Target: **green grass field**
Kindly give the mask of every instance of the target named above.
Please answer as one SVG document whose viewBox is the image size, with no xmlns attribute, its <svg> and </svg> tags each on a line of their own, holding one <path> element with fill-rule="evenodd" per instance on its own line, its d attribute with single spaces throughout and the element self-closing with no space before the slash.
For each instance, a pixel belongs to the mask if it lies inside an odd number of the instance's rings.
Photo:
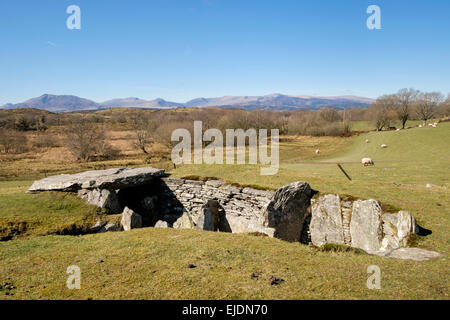
<svg viewBox="0 0 450 320">
<path fill-rule="evenodd" d="M 402 261 L 349 252 L 333 253 L 320 251 L 312 247 L 249 235 L 238 235 L 182 230 L 139 229 L 130 232 L 80 236 L 40 236 L 56 225 L 58 230 L 74 225 L 86 226 L 103 214 L 74 197 L 50 194 L 28 195 L 23 193 L 33 181 L 0 181 L 0 222 L 3 227 L 12 221 L 26 226 L 13 241 L 0 242 L 0 287 L 4 282 L 13 283 L 15 290 L 0 290 L 0 299 L 449 299 L 450 277 L 448 259 L 449 246 L 450 178 L 450 123 L 444 123 L 435 128 L 413 129 L 395 132 L 372 132 L 349 138 L 291 138 L 283 140 L 280 147 L 281 159 L 280 171 L 276 176 L 259 176 L 259 166 L 206 165 L 184 166 L 170 172 L 175 176 L 217 177 L 232 182 L 275 189 L 294 181 L 308 181 L 313 188 L 322 192 L 346 194 L 362 198 L 374 198 L 386 204 L 411 211 L 422 226 L 433 231 L 431 235 L 418 239 L 417 247 L 438 251 L 444 254 L 443 258 L 424 262 Z M 66 289 L 66 268 L 71 265 L 78 265 L 82 271 L 82 290 L 73 291 Z M 373 291 L 366 288 L 367 268 L 371 265 L 378 265 L 382 271 L 382 289 Z M 362 157 L 371 157 L 377 164 L 373 167 L 363 167 L 360 162 Z M 335 164 L 341 163 L 353 180 L 349 182 Z M 272 286 L 268 279 L 272 276 L 285 279 L 280 285 Z M 319 157 L 313 152 L 318 148 L 322 151 Z M 188 269 L 187 264 L 194 264 L 198 268 Z M 388 145 L 387 150 L 380 147 L 383 143 Z"/>
</svg>

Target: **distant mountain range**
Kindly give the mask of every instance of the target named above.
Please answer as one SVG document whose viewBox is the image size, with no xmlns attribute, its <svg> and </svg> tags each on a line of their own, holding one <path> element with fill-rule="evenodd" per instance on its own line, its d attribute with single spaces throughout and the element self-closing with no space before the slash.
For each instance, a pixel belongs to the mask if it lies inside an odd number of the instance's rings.
<svg viewBox="0 0 450 320">
<path fill-rule="evenodd" d="M 55 95 L 45 94 L 40 97 L 34 98 L 18 104 L 7 104 L 0 107 L 2 109 L 34 108 L 45 110 L 52 112 L 64 112 L 87 111 L 121 107 L 148 109 L 164 109 L 193 107 L 202 108 L 207 107 L 230 108 L 240 108 L 250 110 L 256 109 L 269 110 L 312 110 L 319 109 L 326 106 L 340 108 L 367 107 L 375 100 L 368 98 L 353 96 L 322 97 L 304 96 L 291 96 L 279 94 L 274 94 L 263 96 L 228 96 L 216 98 L 199 98 L 183 103 L 172 102 L 161 99 L 149 100 L 144 100 L 137 98 L 114 99 L 100 103 L 74 96 L 66 95 Z"/>
<path fill-rule="evenodd" d="M 96 110 L 101 108 L 101 105 L 93 101 L 86 99 L 80 98 L 75 96 L 63 95 L 54 95 L 44 94 L 42 96 L 28 100 L 22 103 L 14 104 L 7 104 L 1 107 L 0 108 L 7 109 L 32 108 L 46 110 L 52 112 L 71 112 L 83 110 Z"/>
</svg>

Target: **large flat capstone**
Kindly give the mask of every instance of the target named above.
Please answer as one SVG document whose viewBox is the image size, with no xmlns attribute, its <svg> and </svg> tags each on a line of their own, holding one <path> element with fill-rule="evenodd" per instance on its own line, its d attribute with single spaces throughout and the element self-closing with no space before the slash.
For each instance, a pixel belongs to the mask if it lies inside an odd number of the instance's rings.
<svg viewBox="0 0 450 320">
<path fill-rule="evenodd" d="M 147 167 L 145 168 L 126 168 L 89 171 L 71 175 L 66 175 L 66 174 L 48 177 L 38 181 L 35 181 L 28 191 L 28 193 L 37 193 L 45 191 L 55 191 L 74 192 L 83 189 L 111 189 L 119 189 L 147 184 L 155 178 L 162 177 L 165 172 L 164 170 Z"/>
</svg>

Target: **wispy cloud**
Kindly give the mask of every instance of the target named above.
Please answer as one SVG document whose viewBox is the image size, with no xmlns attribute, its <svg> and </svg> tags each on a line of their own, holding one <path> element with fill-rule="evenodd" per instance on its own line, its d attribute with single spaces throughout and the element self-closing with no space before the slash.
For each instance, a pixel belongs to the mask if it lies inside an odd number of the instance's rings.
<svg viewBox="0 0 450 320">
<path fill-rule="evenodd" d="M 47 41 L 46 44 L 53 47 L 57 47 L 57 44 L 53 42 L 49 41 Z"/>
</svg>

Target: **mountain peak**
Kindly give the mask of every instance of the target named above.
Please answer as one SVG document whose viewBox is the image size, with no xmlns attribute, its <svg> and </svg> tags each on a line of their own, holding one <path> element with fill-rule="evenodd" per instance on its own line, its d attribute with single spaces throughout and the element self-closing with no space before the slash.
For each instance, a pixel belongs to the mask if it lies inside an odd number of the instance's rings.
<svg viewBox="0 0 450 320">
<path fill-rule="evenodd" d="M 343 108 L 356 107 L 368 107 L 373 101 L 373 99 L 353 96 L 327 97 L 297 96 L 289 96 L 278 93 L 274 93 L 263 96 L 225 96 L 217 98 L 199 98 L 191 100 L 185 103 L 172 102 L 159 98 L 149 101 L 134 97 L 106 101 L 101 104 L 93 101 L 75 96 L 67 95 L 57 95 L 45 94 L 37 98 L 34 98 L 18 104 L 8 104 L 0 107 L 6 109 L 29 108 L 43 109 L 52 112 L 72 112 L 86 110 L 95 110 L 103 108 L 126 107 L 132 108 L 155 109 L 181 108 L 192 107 L 241 108 L 251 110 L 255 109 L 272 110 L 296 110 L 319 109 L 326 106 L 331 107 Z"/>
</svg>

